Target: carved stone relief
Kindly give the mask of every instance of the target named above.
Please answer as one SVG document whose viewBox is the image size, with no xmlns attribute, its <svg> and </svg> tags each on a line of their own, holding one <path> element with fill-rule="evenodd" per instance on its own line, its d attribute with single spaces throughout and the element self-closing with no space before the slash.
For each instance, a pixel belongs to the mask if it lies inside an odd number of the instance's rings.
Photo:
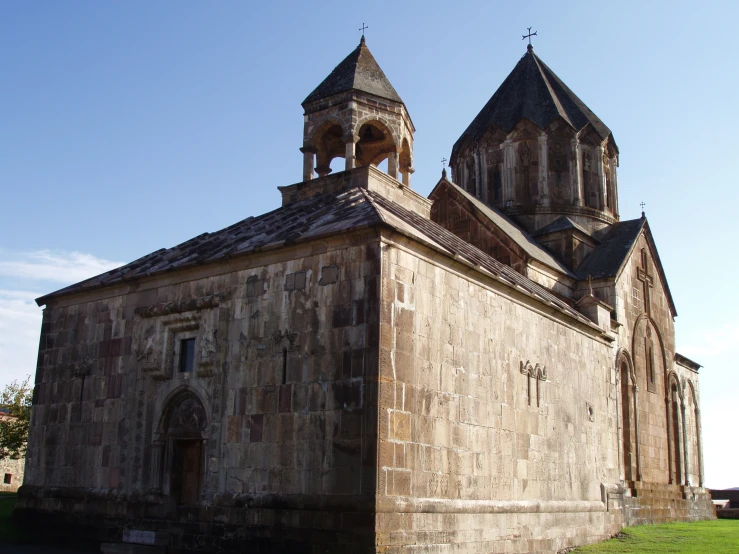
<svg viewBox="0 0 739 554">
<path fill-rule="evenodd" d="M 547 381 L 547 372 L 546 367 L 539 364 L 540 363 L 532 364 L 529 360 L 520 362 L 520 373 L 527 376 L 527 394 L 528 404 L 532 405 L 532 379 L 536 388 L 535 393 L 536 406 L 540 407 L 540 382 Z"/>
<path fill-rule="evenodd" d="M 176 374 L 175 365 L 179 342 L 184 339 L 195 338 L 197 347 L 196 372 L 199 377 L 211 376 L 218 367 L 217 361 L 222 349 L 223 341 L 218 329 L 218 310 L 213 310 L 229 298 L 226 294 L 215 294 L 209 296 L 177 302 L 167 303 L 137 310 L 138 321 L 134 339 L 136 359 L 141 372 L 155 380 L 169 380 Z"/>
</svg>

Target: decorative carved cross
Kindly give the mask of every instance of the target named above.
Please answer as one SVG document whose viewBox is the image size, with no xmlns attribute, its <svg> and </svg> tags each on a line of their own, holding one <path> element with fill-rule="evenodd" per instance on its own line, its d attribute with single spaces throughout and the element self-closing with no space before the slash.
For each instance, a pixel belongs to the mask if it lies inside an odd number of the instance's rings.
<svg viewBox="0 0 739 554">
<path fill-rule="evenodd" d="M 527 376 L 527 392 L 528 404 L 531 405 L 532 396 L 531 385 L 532 378 L 535 382 L 536 388 L 536 406 L 540 407 L 540 381 L 547 381 L 547 374 L 546 367 L 539 364 L 532 365 L 528 359 L 526 362 L 520 361 L 520 373 Z"/>
<path fill-rule="evenodd" d="M 646 249 L 642 249 L 642 267 L 637 267 L 637 279 L 643 283 L 644 295 L 644 308 L 646 313 L 650 315 L 651 304 L 650 299 L 650 288 L 653 288 L 653 277 L 649 273 L 649 258 Z"/>
<path fill-rule="evenodd" d="M 527 30 L 528 30 L 528 34 L 522 36 L 522 40 L 525 40 L 527 37 L 529 40 L 529 45 L 531 45 L 531 37 L 533 36 L 537 36 L 537 32 L 531 33 L 531 28 L 533 27 L 528 27 Z"/>
<path fill-rule="evenodd" d="M 368 28 L 370 28 L 364 24 L 366 23 L 363 22 L 363 26 L 358 30 L 362 31 L 362 35 L 364 38 L 365 32 L 365 30 Z"/>
</svg>

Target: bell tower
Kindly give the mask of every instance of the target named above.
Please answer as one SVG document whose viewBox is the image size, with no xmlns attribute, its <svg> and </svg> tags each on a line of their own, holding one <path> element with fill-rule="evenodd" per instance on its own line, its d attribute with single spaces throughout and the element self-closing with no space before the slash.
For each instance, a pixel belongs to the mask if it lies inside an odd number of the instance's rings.
<svg viewBox="0 0 739 554">
<path fill-rule="evenodd" d="M 326 176 L 332 171 L 330 165 L 335 158 L 345 158 L 345 170 L 370 165 L 377 166 L 387 159 L 387 174 L 409 187 L 413 171 L 413 136 L 415 129 L 403 102 L 375 60 L 362 36 L 360 43 L 308 96 L 302 103 L 304 111 L 303 163 L 303 181 Z"/>
</svg>

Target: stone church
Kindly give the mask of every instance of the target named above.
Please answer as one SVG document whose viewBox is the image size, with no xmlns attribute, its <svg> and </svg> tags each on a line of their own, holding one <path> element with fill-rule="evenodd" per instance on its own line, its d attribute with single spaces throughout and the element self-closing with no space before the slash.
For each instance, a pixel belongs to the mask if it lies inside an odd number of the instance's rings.
<svg viewBox="0 0 739 554">
<path fill-rule="evenodd" d="M 620 220 L 618 201 L 619 150 L 611 131 L 530 48 L 454 144 L 449 166 L 427 199 L 412 190 L 414 126 L 407 108 L 363 40 L 304 100 L 303 180 L 280 188 L 282 207 L 192 239 L 36 300 L 44 308 L 25 478 L 15 515 L 39 529 L 101 541 L 105 552 L 283 552 L 318 553 L 485 552 L 550 553 L 612 536 L 625 525 L 716 517 L 703 485 L 698 364 L 676 352 L 674 329 L 676 309 L 647 219 Z M 331 161 L 343 157 L 346 170 L 331 173 Z"/>
</svg>

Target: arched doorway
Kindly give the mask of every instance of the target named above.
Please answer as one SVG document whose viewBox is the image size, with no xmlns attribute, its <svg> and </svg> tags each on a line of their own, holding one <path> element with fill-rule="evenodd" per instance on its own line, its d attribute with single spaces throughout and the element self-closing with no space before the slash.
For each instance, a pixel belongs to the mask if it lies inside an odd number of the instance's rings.
<svg viewBox="0 0 739 554">
<path fill-rule="evenodd" d="M 200 399 L 191 391 L 185 390 L 178 393 L 167 403 L 160 421 L 152 459 L 155 476 L 153 486 L 172 497 L 181 505 L 194 505 L 198 503 L 202 490 L 204 471 L 204 457 L 208 426 L 207 413 Z M 164 464 L 160 463 L 164 457 Z"/>
</svg>

